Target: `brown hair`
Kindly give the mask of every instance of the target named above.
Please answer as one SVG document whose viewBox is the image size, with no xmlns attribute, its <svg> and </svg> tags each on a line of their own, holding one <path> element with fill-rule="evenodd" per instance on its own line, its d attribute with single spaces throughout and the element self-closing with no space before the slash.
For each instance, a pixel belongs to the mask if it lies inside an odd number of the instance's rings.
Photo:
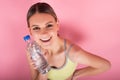
<svg viewBox="0 0 120 80">
<path fill-rule="evenodd" d="M 57 17 L 53 9 L 50 5 L 46 3 L 42 3 L 38 2 L 38 3 L 32 5 L 29 9 L 27 13 L 27 21 L 28 27 L 30 27 L 29 22 L 30 17 L 36 13 L 36 12 L 41 13 L 45 13 L 49 14 L 54 17 L 55 21 L 57 21 Z"/>
</svg>

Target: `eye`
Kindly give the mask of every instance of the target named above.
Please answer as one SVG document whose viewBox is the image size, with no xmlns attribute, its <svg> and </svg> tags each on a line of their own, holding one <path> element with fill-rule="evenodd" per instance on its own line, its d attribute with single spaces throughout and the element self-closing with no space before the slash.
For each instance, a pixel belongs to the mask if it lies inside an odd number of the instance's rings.
<svg viewBox="0 0 120 80">
<path fill-rule="evenodd" d="M 33 30 L 40 30 L 40 28 L 38 27 L 34 27 Z"/>
<path fill-rule="evenodd" d="M 49 24 L 45 27 L 50 28 L 48 27 L 53 27 L 53 25 L 51 24 Z"/>
</svg>

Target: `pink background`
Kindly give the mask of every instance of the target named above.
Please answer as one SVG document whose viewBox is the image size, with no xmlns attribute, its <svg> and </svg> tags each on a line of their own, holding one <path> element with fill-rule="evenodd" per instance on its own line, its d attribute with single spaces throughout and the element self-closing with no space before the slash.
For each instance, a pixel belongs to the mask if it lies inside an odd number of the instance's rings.
<svg viewBox="0 0 120 80">
<path fill-rule="evenodd" d="M 119 70 L 120 64 L 120 60 L 119 62 L 120 56 L 120 26 L 120 0 L 68 0 L 43 0 L 41 1 L 48 2 L 54 8 L 56 13 L 58 16 L 60 23 L 61 28 L 60 33 L 63 36 L 69 39 L 86 50 L 93 53 L 105 58 L 109 60 L 112 64 L 112 69 L 102 74 L 90 77 L 82 78 L 79 80 L 120 80 L 120 68 Z M 30 75 L 29 68 L 26 57 L 25 48 L 25 43 L 23 40 L 23 36 L 27 34 L 28 34 L 26 20 L 26 15 L 27 11 L 31 4 L 32 4 L 39 1 L 40 0 L 1 0 L 0 3 L 0 80 L 30 80 Z"/>
</svg>

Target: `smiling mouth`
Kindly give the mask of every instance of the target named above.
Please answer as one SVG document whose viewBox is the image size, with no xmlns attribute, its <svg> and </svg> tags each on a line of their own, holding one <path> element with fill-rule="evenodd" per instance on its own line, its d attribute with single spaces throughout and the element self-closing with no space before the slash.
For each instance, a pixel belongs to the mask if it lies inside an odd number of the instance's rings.
<svg viewBox="0 0 120 80">
<path fill-rule="evenodd" d="M 43 42 L 49 42 L 50 41 L 52 37 L 48 38 L 50 39 L 39 39 Z"/>
</svg>

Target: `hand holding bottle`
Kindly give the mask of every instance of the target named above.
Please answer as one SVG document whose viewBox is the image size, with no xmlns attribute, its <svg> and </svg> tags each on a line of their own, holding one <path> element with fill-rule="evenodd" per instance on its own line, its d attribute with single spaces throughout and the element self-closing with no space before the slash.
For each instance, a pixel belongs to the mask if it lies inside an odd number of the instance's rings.
<svg viewBox="0 0 120 80">
<path fill-rule="evenodd" d="M 32 59 L 32 62 L 34 63 L 32 63 L 37 70 L 41 73 L 43 74 L 47 73 L 50 69 L 50 67 L 47 61 L 43 55 L 44 51 L 45 52 L 40 46 L 41 45 L 38 45 L 35 41 L 31 41 L 30 38 L 30 36 L 28 35 L 24 37 L 24 39 L 27 43 L 27 51 L 29 52 Z"/>
</svg>

